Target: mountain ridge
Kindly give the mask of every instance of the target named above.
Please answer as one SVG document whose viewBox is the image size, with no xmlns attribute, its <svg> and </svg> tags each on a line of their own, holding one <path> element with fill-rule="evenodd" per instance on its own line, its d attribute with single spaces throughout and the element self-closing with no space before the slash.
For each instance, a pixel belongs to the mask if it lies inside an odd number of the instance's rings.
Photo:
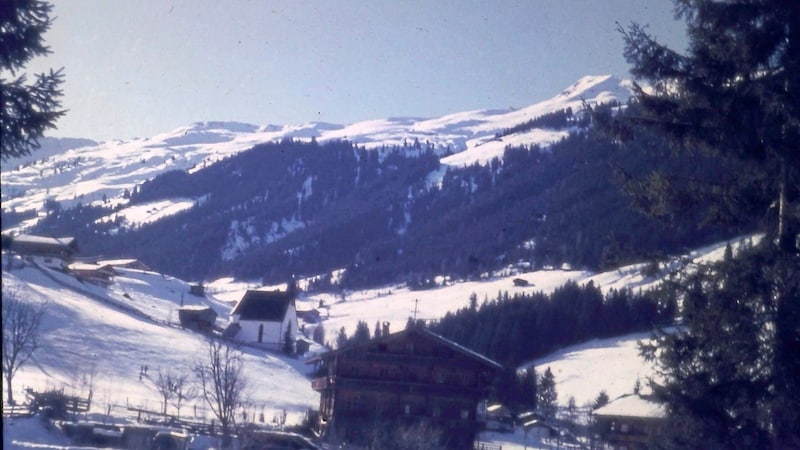
<svg viewBox="0 0 800 450">
<path fill-rule="evenodd" d="M 367 120 L 346 125 L 316 122 L 294 125 L 260 125 L 229 121 L 201 121 L 147 138 L 99 142 L 49 138 L 44 140 L 42 149 L 19 161 L 13 160 L 2 166 L 3 210 L 29 211 L 33 209 L 41 213 L 47 200 L 59 201 L 64 207 L 121 197 L 126 191 L 167 170 L 190 170 L 208 165 L 261 143 L 286 139 L 346 140 L 367 150 L 390 146 L 413 147 L 415 143 L 433 149 L 447 166 L 464 166 L 476 163 L 484 164 L 495 157 L 501 157 L 507 143 L 548 145 L 564 137 L 567 131 L 540 134 L 530 133 L 505 143 L 494 136 L 497 132 L 558 109 L 579 108 L 584 101 L 589 105 L 616 100 L 623 103 L 630 97 L 629 83 L 609 75 L 584 77 L 554 97 L 523 108 L 509 110 L 487 109 L 453 113 L 437 118 L 422 119 L 409 117 Z M 104 168 L 113 169 L 113 175 L 100 184 L 92 185 L 91 180 L 102 177 Z M 581 97 L 584 92 L 593 96 Z"/>
<path fill-rule="evenodd" d="M 437 276 L 472 280 L 500 267 L 521 262 L 537 268 L 560 265 L 597 269 L 723 239 L 746 230 L 722 227 L 698 233 L 696 211 L 686 210 L 676 230 L 665 231 L 663 224 L 634 210 L 614 181 L 614 165 L 645 174 L 660 162 L 639 149 L 620 149 L 593 128 L 583 106 L 588 105 L 595 114 L 624 114 L 619 97 L 629 98 L 629 84 L 608 76 L 583 78 L 549 100 L 514 111 L 478 110 L 429 119 L 378 119 L 345 126 L 323 124 L 324 134 L 312 124 L 293 126 L 260 125 L 218 121 L 198 122 L 147 139 L 108 142 L 73 150 L 23 165 L 3 168 L 3 232 L 22 231 L 38 234 L 77 237 L 84 257 L 133 257 L 162 272 L 192 280 L 231 276 L 273 283 L 294 276 L 317 276 L 324 286 L 339 272 L 346 288 L 398 282 L 417 287 L 431 286 Z M 657 138 L 650 137 L 639 146 L 659 145 Z M 361 139 L 356 143 L 347 136 L 357 132 Z"/>
</svg>

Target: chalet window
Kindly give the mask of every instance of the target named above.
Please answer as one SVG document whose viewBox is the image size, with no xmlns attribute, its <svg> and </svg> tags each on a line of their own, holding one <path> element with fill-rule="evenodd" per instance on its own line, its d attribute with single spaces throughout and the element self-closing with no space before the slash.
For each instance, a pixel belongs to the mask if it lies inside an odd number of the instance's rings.
<svg viewBox="0 0 800 450">
<path fill-rule="evenodd" d="M 620 429 L 621 432 L 623 433 L 627 433 L 630 431 L 629 428 L 629 424 L 627 423 L 622 423 Z"/>
<path fill-rule="evenodd" d="M 405 416 L 406 415 L 410 415 L 411 413 L 411 408 L 410 404 L 405 404 L 404 409 Z"/>
<path fill-rule="evenodd" d="M 432 410 L 432 416 L 435 417 L 440 417 L 441 415 L 441 408 L 438 406 L 434 406 Z"/>
<path fill-rule="evenodd" d="M 461 412 L 461 418 L 462 420 L 466 420 L 469 419 L 469 409 L 462 409 Z"/>
</svg>

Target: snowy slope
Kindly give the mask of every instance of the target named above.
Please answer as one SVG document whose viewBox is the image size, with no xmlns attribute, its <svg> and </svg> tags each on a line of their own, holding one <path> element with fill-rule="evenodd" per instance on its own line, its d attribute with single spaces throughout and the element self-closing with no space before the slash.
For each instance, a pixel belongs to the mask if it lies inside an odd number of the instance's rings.
<svg viewBox="0 0 800 450">
<path fill-rule="evenodd" d="M 91 372 L 95 373 L 94 389 L 95 407 L 101 410 L 109 404 L 113 405 L 114 415 L 126 415 L 125 405 L 160 410 L 158 398 L 147 376 L 140 380 L 139 373 L 141 366 L 148 366 L 150 378 L 156 376 L 159 370 L 188 370 L 204 355 L 206 340 L 200 335 L 178 327 L 177 309 L 183 296 L 184 304 L 207 304 L 219 312 L 225 321 L 232 306 L 212 298 L 202 299 L 189 295 L 185 282 L 149 272 L 124 271 L 108 290 L 78 282 L 59 272 L 28 267 L 3 273 L 3 290 L 15 291 L 26 301 L 48 303 L 42 329 L 42 347 L 35 355 L 33 364 L 23 367 L 15 378 L 15 397 L 22 399 L 24 387 L 29 386 L 40 390 L 52 387 L 87 396 L 88 387 L 84 380 Z M 291 421 L 298 422 L 307 409 L 317 405 L 318 400 L 304 374 L 307 368 L 302 361 L 278 356 L 259 350 L 244 348 L 245 375 L 249 382 L 249 396 L 253 410 L 263 411 L 268 418 L 284 408 L 288 411 Z M 198 416 L 210 420 L 210 415 L 201 402 L 188 403 L 198 405 Z M 184 414 L 192 415 L 192 406 L 184 406 Z"/>
<path fill-rule="evenodd" d="M 139 367 L 148 365 L 151 377 L 160 369 L 190 367 L 203 353 L 205 341 L 200 335 L 180 329 L 174 312 L 180 304 L 206 304 L 218 311 L 221 323 L 244 291 L 258 285 L 225 279 L 206 284 L 207 291 L 213 293 L 204 299 L 188 295 L 188 285 L 183 281 L 151 272 L 123 269 L 109 289 L 83 284 L 61 273 L 29 267 L 3 272 L 3 289 L 15 290 L 26 301 L 48 303 L 42 334 L 42 348 L 14 379 L 15 395 L 22 399 L 23 388 L 29 386 L 36 389 L 57 388 L 84 395 L 88 393 L 87 374 L 95 373 L 93 417 L 102 419 L 106 407 L 111 404 L 114 421 L 127 415 L 126 404 L 158 411 L 159 400 L 148 378 L 139 379 Z M 424 291 L 412 291 L 397 287 L 345 293 L 344 297 L 330 294 L 309 295 L 300 299 L 300 308 L 317 307 L 321 301 L 326 305 L 323 323 L 329 340 L 334 341 L 338 328 L 343 327 L 352 335 L 358 320 L 366 320 L 371 328 L 375 321 L 389 321 L 394 332 L 400 330 L 415 310 L 418 318 L 433 319 L 467 305 L 469 296 L 474 292 L 479 299 L 495 297 L 499 291 L 534 290 L 549 292 L 570 279 L 580 283 L 592 281 L 602 289 L 653 285 L 658 279 L 641 277 L 638 265 L 599 274 L 580 271 L 554 270 L 492 277 L 479 282 L 450 283 L 447 287 Z M 522 366 L 535 365 L 540 375 L 549 366 L 555 375 L 559 403 L 564 406 L 572 396 L 580 407 L 595 399 L 600 390 L 605 390 L 612 399 L 632 391 L 634 384 L 652 374 L 652 370 L 638 356 L 637 342 L 649 336 L 645 333 L 588 342 L 567 348 Z M 289 423 L 300 422 L 305 409 L 318 407 L 318 396 L 311 388 L 305 361 L 245 348 L 245 361 L 252 412 L 263 412 L 268 419 L 283 409 L 287 410 Z M 44 442 L 41 448 L 60 448 L 58 438 L 27 422 L 4 421 L 4 448 L 27 448 L 35 445 L 30 442 Z M 725 242 L 698 250 L 686 255 L 684 261 L 705 261 L 721 259 Z M 503 448 L 524 448 L 524 434 L 489 437 L 503 443 Z M 210 413 L 198 400 L 183 407 L 182 414 L 192 416 L 194 403 L 198 404 L 198 419 L 210 420 Z M 515 287 L 512 280 L 517 277 L 528 279 L 530 287 Z"/>
<path fill-rule="evenodd" d="M 479 110 L 455 113 L 436 118 L 393 118 L 370 120 L 347 125 L 324 123 L 309 123 L 297 125 L 257 125 L 232 122 L 199 122 L 148 138 L 125 141 L 108 141 L 94 145 L 89 141 L 72 140 L 69 149 L 62 148 L 66 141 L 47 141 L 44 148 L 25 159 L 9 161 L 1 166 L 2 200 L 4 209 L 20 211 L 36 210 L 42 214 L 46 200 L 58 201 L 64 207 L 98 202 L 125 203 L 124 192 L 164 172 L 171 170 L 193 171 L 264 142 L 272 142 L 287 138 L 323 141 L 345 139 L 369 149 L 378 147 L 412 145 L 417 140 L 423 148 L 431 147 L 441 154 L 454 153 L 441 161 L 446 166 L 460 166 L 490 161 L 493 157 L 502 157 L 505 145 L 536 144 L 544 146 L 566 137 L 568 130 L 536 129 L 498 139 L 496 133 L 548 113 L 567 108 L 579 111 L 583 101 L 593 104 L 615 101 L 625 102 L 631 96 L 630 83 L 610 76 L 586 76 L 553 98 L 523 108 L 503 110 Z M 170 209 L 161 204 L 136 211 L 125 211 L 118 214 L 131 223 L 145 223 L 181 209 Z M 176 199 L 184 209 L 200 199 Z"/>
</svg>

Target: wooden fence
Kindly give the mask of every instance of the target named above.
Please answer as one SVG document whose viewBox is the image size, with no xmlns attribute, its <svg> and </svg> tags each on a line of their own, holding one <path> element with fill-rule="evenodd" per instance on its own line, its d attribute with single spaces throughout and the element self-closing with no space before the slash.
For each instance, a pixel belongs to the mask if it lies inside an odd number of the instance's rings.
<svg viewBox="0 0 800 450">
<path fill-rule="evenodd" d="M 473 450 L 502 450 L 502 446 L 498 444 L 475 441 L 473 444 Z"/>
<path fill-rule="evenodd" d="M 34 391 L 32 388 L 25 388 L 26 401 L 26 405 L 31 415 L 43 408 L 47 408 L 60 407 L 57 405 L 63 405 L 64 413 L 70 413 L 74 415 L 78 413 L 85 413 L 89 411 L 91 407 L 91 397 L 85 398 L 78 396 L 65 394 L 63 390 L 52 390 L 41 392 Z"/>
</svg>

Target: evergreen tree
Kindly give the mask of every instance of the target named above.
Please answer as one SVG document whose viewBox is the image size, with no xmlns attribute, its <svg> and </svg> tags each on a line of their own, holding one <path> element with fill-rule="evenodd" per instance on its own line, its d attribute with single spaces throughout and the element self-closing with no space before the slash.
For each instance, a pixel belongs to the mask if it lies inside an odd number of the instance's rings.
<svg viewBox="0 0 800 450">
<path fill-rule="evenodd" d="M 532 366 L 518 375 L 519 391 L 519 402 L 521 406 L 525 408 L 536 409 L 537 405 L 537 377 L 535 367 Z"/>
<path fill-rule="evenodd" d="M 341 327 L 337 335 L 336 346 L 337 349 L 342 349 L 346 347 L 348 343 L 348 338 L 344 327 Z"/>
<path fill-rule="evenodd" d="M 537 388 L 537 401 L 538 409 L 545 418 L 550 420 L 555 419 L 557 410 L 557 393 L 555 383 L 555 379 L 549 366 L 545 371 L 543 375 L 539 380 Z"/>
<path fill-rule="evenodd" d="M 516 409 L 520 404 L 519 387 L 520 387 L 519 380 L 515 368 L 510 366 L 504 366 L 504 369 L 498 374 L 493 383 L 492 389 L 493 393 L 493 399 L 503 404 L 512 409 Z"/>
<path fill-rule="evenodd" d="M 656 344 L 643 346 L 644 354 L 650 361 L 658 358 L 660 375 L 666 383 L 653 385 L 655 395 L 666 402 L 671 422 L 671 442 L 675 447 L 736 448 L 783 448 L 792 436 L 774 436 L 776 426 L 785 426 L 796 431 L 796 391 L 785 391 L 775 370 L 778 353 L 774 348 L 778 306 L 774 299 L 775 286 L 770 277 L 763 277 L 763 271 L 778 268 L 800 274 L 800 261 L 775 259 L 781 254 L 772 247 L 757 247 L 743 250 L 740 255 L 712 266 L 701 266 L 683 276 L 684 280 L 669 287 L 680 293 L 683 299 L 684 326 L 678 332 L 661 334 Z M 795 277 L 790 286 L 797 293 L 799 283 Z M 788 366 L 796 371 L 798 362 L 790 361 Z M 795 311 L 793 326 L 797 328 L 799 321 Z"/>
<path fill-rule="evenodd" d="M 59 109 L 62 92 L 59 88 L 63 82 L 63 73 L 61 69 L 47 73 L 36 74 L 33 82 L 28 84 L 26 74 L 17 74 L 34 57 L 47 55 L 51 51 L 44 43 L 43 36 L 52 24 L 51 14 L 52 5 L 40 0 L 18 0 L 11 2 L 0 2 L 0 74 L 10 73 L 13 79 L 9 80 L 0 77 L 0 147 L 0 159 L 5 160 L 29 154 L 31 150 L 39 148 L 38 140 L 47 129 L 54 128 L 56 120 L 66 112 Z"/>
<path fill-rule="evenodd" d="M 366 342 L 370 340 L 370 332 L 368 324 L 364 320 L 359 320 L 357 324 L 355 332 L 352 338 L 352 343 L 357 344 L 361 344 Z"/>
<path fill-rule="evenodd" d="M 709 222 L 743 218 L 762 220 L 766 238 L 755 248 L 714 268 L 701 267 L 695 274 L 686 274 L 675 288 L 681 294 L 685 327 L 678 333 L 660 335 L 655 345 L 643 348 L 646 356 L 657 361 L 665 382 L 654 386 L 655 395 L 665 401 L 675 435 L 670 443 L 681 448 L 800 448 L 800 388 L 798 355 L 800 351 L 800 300 L 798 292 L 800 225 L 800 100 L 800 7 L 787 0 L 677 0 L 676 15 L 686 21 L 690 45 L 684 54 L 661 45 L 636 24 L 623 31 L 626 45 L 625 56 L 632 65 L 632 75 L 648 83 L 653 90 L 638 89 L 635 124 L 600 117 L 601 123 L 625 141 L 642 126 L 665 134 L 677 147 L 676 155 L 694 160 L 701 157 L 717 159 L 719 170 L 705 178 L 686 180 L 668 173 L 656 173 L 633 184 L 638 204 L 650 212 L 675 212 L 689 202 L 706 202 Z"/>
<path fill-rule="evenodd" d="M 668 174 L 656 174 L 645 183 L 653 195 L 660 197 L 651 204 L 684 207 L 680 203 L 696 199 L 700 193 L 713 198 L 709 211 L 714 221 L 743 216 L 763 217 L 767 211 L 760 209 L 775 204 L 774 219 L 767 224 L 768 233 L 784 251 L 795 252 L 800 214 L 798 195 L 800 160 L 800 76 L 800 10 L 793 2 L 784 0 L 678 0 L 676 11 L 687 23 L 690 46 L 686 54 L 680 54 L 658 43 L 636 24 L 623 31 L 626 45 L 625 56 L 632 65 L 631 73 L 638 79 L 646 81 L 654 90 L 649 93 L 638 86 L 636 123 L 666 134 L 681 151 L 680 156 L 692 158 L 701 155 L 744 162 L 748 169 L 744 174 L 736 164 L 724 167 L 712 177 L 683 184 Z"/>
<path fill-rule="evenodd" d="M 314 329 L 312 333 L 312 337 L 313 341 L 321 345 L 324 345 L 325 333 L 324 327 L 322 323 L 319 323 Z"/>
<path fill-rule="evenodd" d="M 608 404 L 610 400 L 608 395 L 605 390 L 601 390 L 601 391 L 596 398 L 593 404 L 592 405 L 592 409 L 594 410 L 599 409 L 599 408 Z"/>
<path fill-rule="evenodd" d="M 284 333 L 283 344 L 282 349 L 284 353 L 288 355 L 294 353 L 294 343 L 292 340 L 292 328 L 290 323 L 287 327 Z"/>
</svg>

